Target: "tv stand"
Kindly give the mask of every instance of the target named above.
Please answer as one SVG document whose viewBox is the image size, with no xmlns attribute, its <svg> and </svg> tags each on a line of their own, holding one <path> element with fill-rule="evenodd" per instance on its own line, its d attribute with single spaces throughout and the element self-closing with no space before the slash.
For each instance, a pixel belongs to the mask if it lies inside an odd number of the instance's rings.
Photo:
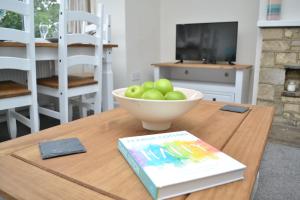
<svg viewBox="0 0 300 200">
<path fill-rule="evenodd" d="M 230 65 L 234 65 L 236 64 L 231 61 L 228 61 L 228 64 Z"/>
<path fill-rule="evenodd" d="M 174 64 L 184 63 L 183 62 L 183 60 L 178 60 L 180 61 L 176 61 Z"/>
<path fill-rule="evenodd" d="M 152 64 L 154 67 L 154 77 L 155 81 L 161 78 L 165 78 L 170 79 L 173 83 L 175 87 L 180 87 L 189 88 L 193 89 L 198 90 L 204 93 L 204 99 L 216 101 L 230 102 L 241 103 L 248 103 L 248 97 L 250 81 L 250 73 L 252 66 L 248 65 L 234 64 L 235 65 L 227 64 L 214 64 L 192 63 L 185 62 L 183 63 L 174 63 L 171 62 L 167 63 L 162 63 Z"/>
</svg>

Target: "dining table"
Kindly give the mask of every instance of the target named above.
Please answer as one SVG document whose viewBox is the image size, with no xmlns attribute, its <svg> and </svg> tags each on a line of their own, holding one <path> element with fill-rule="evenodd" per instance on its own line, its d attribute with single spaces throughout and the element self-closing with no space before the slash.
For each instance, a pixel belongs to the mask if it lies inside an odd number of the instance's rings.
<svg viewBox="0 0 300 200">
<path fill-rule="evenodd" d="M 173 121 L 170 129 L 163 131 L 151 131 L 143 128 L 140 120 L 131 115 L 128 111 L 122 108 L 118 108 L 60 125 L 12 140 L 0 143 L 0 195 L 6 199 L 21 199 L 25 200 L 44 199 L 78 199 L 127 200 L 150 200 L 151 197 L 142 183 L 117 148 L 118 138 L 185 130 L 237 160 L 245 165 L 244 179 L 230 183 L 178 196 L 171 199 L 178 200 L 247 200 L 252 199 L 257 187 L 257 179 L 261 160 L 263 156 L 274 113 L 273 107 L 250 105 L 242 105 L 250 108 L 247 112 L 241 113 L 231 112 L 220 110 L 226 103 L 202 100 L 188 112 Z M 86 153 L 77 154 L 44 160 L 40 157 L 39 142 L 56 140 L 65 138 L 78 138 L 86 149 Z"/>
<path fill-rule="evenodd" d="M 111 110 L 114 106 L 112 93 L 113 87 L 113 82 L 112 59 L 112 52 L 113 48 L 117 48 L 119 46 L 116 44 L 108 43 L 103 45 L 102 68 L 102 75 L 103 73 L 102 82 L 102 107 L 103 111 Z M 35 42 L 36 61 L 58 61 L 58 42 L 50 42 L 46 40 L 37 39 L 36 44 Z M 6 41 L 2 41 L 0 44 L 0 56 L 8 56 L 25 57 L 26 52 L 25 49 L 25 45 L 21 43 Z M 68 52 L 69 56 L 81 54 L 86 55 L 94 55 L 94 46 L 89 44 L 73 44 L 69 45 Z M 36 66 L 39 67 L 39 65 Z"/>
</svg>

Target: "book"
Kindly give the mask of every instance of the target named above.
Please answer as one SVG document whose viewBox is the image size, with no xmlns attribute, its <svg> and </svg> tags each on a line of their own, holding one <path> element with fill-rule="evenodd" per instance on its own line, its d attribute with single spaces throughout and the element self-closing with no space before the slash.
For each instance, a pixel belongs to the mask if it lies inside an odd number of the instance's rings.
<svg viewBox="0 0 300 200">
<path fill-rule="evenodd" d="M 118 141 L 118 148 L 121 153 L 144 185 L 153 199 L 164 199 L 181 195 L 208 188 L 242 179 L 246 166 L 186 131 L 174 132 L 150 135 L 121 138 Z"/>
</svg>

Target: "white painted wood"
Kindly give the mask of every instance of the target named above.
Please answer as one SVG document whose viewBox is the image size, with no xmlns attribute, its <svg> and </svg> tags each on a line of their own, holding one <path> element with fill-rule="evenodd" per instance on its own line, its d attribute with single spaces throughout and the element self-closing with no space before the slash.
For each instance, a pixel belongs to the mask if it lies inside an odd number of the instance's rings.
<svg viewBox="0 0 300 200">
<path fill-rule="evenodd" d="M 242 94 L 244 86 L 243 83 L 244 75 L 243 70 L 238 70 L 236 73 L 235 91 L 235 102 L 238 103 L 242 102 Z"/>
<path fill-rule="evenodd" d="M 36 74 L 36 70 L 35 49 L 35 40 L 34 19 L 34 0 L 25 0 L 28 4 L 30 10 L 29 11 L 30 14 L 26 16 L 25 14 L 24 19 L 24 30 L 29 33 L 30 33 L 29 43 L 26 48 L 27 48 L 26 58 L 30 59 L 31 70 L 28 73 L 28 88 L 31 92 L 32 104 L 30 107 L 31 132 L 38 132 L 39 130 L 39 117 L 38 112 L 37 93 Z"/>
<path fill-rule="evenodd" d="M 28 88 L 31 92 L 31 94 L 22 96 L 0 99 L 0 110 L 8 109 L 7 119 L 12 138 L 16 137 L 15 128 L 15 121 L 17 120 L 23 123 L 31 128 L 31 132 L 37 132 L 39 129 L 39 121 L 37 109 L 37 102 L 36 79 L 35 50 L 34 29 L 34 15 L 33 0 L 24 0 L 23 2 L 12 0 L 14 1 L 6 1 L 0 0 L 0 10 L 2 8 L 20 13 L 24 15 L 24 31 L 6 28 L 0 28 L 0 40 L 10 40 L 27 44 L 26 45 L 25 52 L 22 58 L 18 57 L 8 57 L 1 54 L 0 61 L 0 69 L 21 70 L 26 72 L 27 76 L 27 84 Z M 30 119 L 27 118 L 18 113 L 13 112 L 15 108 L 24 106 L 29 106 L 30 110 Z"/>
<path fill-rule="evenodd" d="M 52 70 L 49 71 L 49 68 L 47 62 L 50 60 L 55 60 L 57 64 L 58 56 L 58 49 L 50 47 L 36 47 L 36 61 L 42 61 L 43 63 L 38 62 L 37 67 L 38 71 L 37 72 L 38 78 L 48 77 L 51 75 L 53 75 Z M 110 102 L 113 102 L 113 98 L 107 98 L 107 94 L 111 94 L 111 90 L 107 89 L 109 85 L 113 86 L 113 73 L 111 68 L 112 62 L 112 48 L 105 48 L 103 56 L 103 94 L 103 110 L 106 111 L 108 106 L 104 107 Z M 1 70 L 0 76 L 0 80 L 7 80 L 11 79 L 16 80 L 21 83 L 26 83 L 26 76 L 19 71 L 13 73 L 9 70 Z M 24 57 L 26 52 L 24 51 L 26 47 L 0 47 L 0 55 L 5 55 L 10 56 L 8 55 L 19 57 Z M 75 55 L 79 52 L 89 55 L 94 55 L 94 47 L 69 47 L 69 55 Z M 55 69 L 52 65 L 50 69 Z M 108 83 L 105 81 L 111 81 Z M 58 69 L 58 66 L 55 67 Z M 4 73 L 1 72 L 4 71 Z"/>
<path fill-rule="evenodd" d="M 23 115 L 22 115 L 19 113 L 18 113 L 15 111 L 10 110 L 10 112 L 13 118 L 14 118 L 23 124 L 29 127 L 31 126 L 31 122 L 30 119 L 29 119 Z"/>
<path fill-rule="evenodd" d="M 103 66 L 102 66 L 103 46 L 103 24 L 104 8 L 102 4 L 98 3 L 96 7 L 97 8 L 96 11 L 98 19 L 98 24 L 96 23 L 93 24 L 97 25 L 96 30 L 95 36 L 99 38 L 95 47 L 95 57 L 100 57 L 101 59 L 102 60 L 98 62 L 98 65 L 95 65 L 94 77 L 97 82 L 97 89 L 99 89 L 95 92 L 94 105 L 94 112 L 95 114 L 101 112 L 102 96 L 102 70 Z"/>
<path fill-rule="evenodd" d="M 69 105 L 68 110 L 68 115 L 69 113 L 68 117 L 68 120 L 71 121 L 73 120 L 73 106 L 70 102 L 69 104 L 68 107 Z"/>
<path fill-rule="evenodd" d="M 204 94 L 204 99 L 207 100 L 219 101 L 228 102 L 234 102 L 234 91 L 235 89 L 233 84 L 224 84 L 220 83 L 204 82 L 194 81 L 176 80 L 172 80 L 173 85 L 176 87 L 181 87 L 188 88 L 200 91 Z"/>
<path fill-rule="evenodd" d="M 103 42 L 106 43 L 111 43 L 111 15 L 107 15 L 105 18 L 105 21 L 103 27 L 104 31 L 103 29 Z"/>
<path fill-rule="evenodd" d="M 20 58 L 16 57 L 0 57 L 0 69 L 13 69 L 27 71 L 31 70 L 31 60 L 29 59 Z"/>
<path fill-rule="evenodd" d="M 30 34 L 27 32 L 19 30 L 7 28 L 4 28 L 0 27 L 0 36 L 1 40 L 13 41 L 22 43 L 27 44 L 29 43 L 30 39 Z"/>
<path fill-rule="evenodd" d="M 10 109 L 8 109 L 7 114 L 7 123 L 8 129 L 10 136 L 10 138 L 16 138 L 17 134 L 17 131 L 16 118 L 15 119 L 12 115 L 12 112 L 14 112 L 14 108 Z"/>
<path fill-rule="evenodd" d="M 0 110 L 4 110 L 19 107 L 28 106 L 32 104 L 32 100 L 31 95 L 25 95 L 27 96 L 22 96 L 10 98 L 0 99 Z"/>
<path fill-rule="evenodd" d="M 88 94 L 98 92 L 99 88 L 97 84 L 93 84 L 95 85 L 90 85 L 78 87 L 68 89 L 68 97 L 72 97 Z"/>
<path fill-rule="evenodd" d="M 90 44 L 94 45 L 98 42 L 97 41 L 98 38 L 88 34 L 67 34 L 67 43 L 68 45 L 73 44 L 79 43 L 82 44 Z"/>
<path fill-rule="evenodd" d="M 248 99 L 250 76 L 250 69 L 236 70 L 230 70 L 216 69 L 212 70 L 200 69 L 195 69 L 185 68 L 178 70 L 177 68 L 167 67 L 154 67 L 154 80 L 156 81 L 161 78 L 167 78 L 172 81 L 174 86 L 194 89 L 200 91 L 204 93 L 204 99 L 216 101 L 231 102 L 244 103 L 248 103 Z M 213 75 L 217 74 L 216 77 Z"/>
<path fill-rule="evenodd" d="M 68 1 L 63 1 L 60 6 L 59 23 L 59 36 L 58 59 L 58 81 L 59 86 L 58 90 L 42 86 L 38 87 L 40 93 L 60 98 L 59 99 L 59 118 L 61 123 L 67 123 L 71 117 L 71 110 L 72 106 L 68 98 L 87 94 L 94 93 L 95 95 L 94 107 L 95 113 L 101 112 L 102 77 L 102 65 L 103 45 L 102 41 L 103 23 L 103 7 L 101 4 L 97 5 L 97 9 L 101 9 L 98 16 L 80 11 L 70 11 L 68 8 Z M 76 87 L 78 88 L 68 88 L 68 68 L 75 65 L 90 65 L 94 66 L 94 77 L 98 84 Z M 77 20 L 81 20 L 90 22 L 96 24 L 96 34 L 92 36 L 77 34 L 67 34 L 67 22 Z M 71 51 L 72 48 L 67 45 L 75 43 L 91 43 L 95 45 L 95 49 L 92 55 L 87 55 L 86 52 L 76 51 Z M 49 114 L 54 116 L 55 114 L 45 110 L 39 109 L 45 114 Z"/>
<path fill-rule="evenodd" d="M 87 114 L 88 110 L 86 106 L 83 106 L 84 103 L 85 105 L 86 99 L 85 95 L 82 95 L 80 100 L 80 104 L 81 104 L 79 107 L 79 113 L 81 117 L 87 117 Z"/>
<path fill-rule="evenodd" d="M 252 100 L 252 104 L 256 106 L 257 100 L 259 80 L 260 66 L 261 61 L 262 47 L 262 34 L 260 29 L 258 30 L 257 31 L 257 35 L 256 52 L 255 60 L 254 73 L 253 85 Z"/>
<path fill-rule="evenodd" d="M 176 80 L 172 80 L 172 83 L 177 87 L 179 87 L 181 85 L 185 87 L 197 90 L 198 89 L 215 92 L 221 94 L 231 93 L 234 94 L 235 90 L 235 85 L 233 84 L 229 84 L 213 82 L 208 82 L 194 81 Z"/>
<path fill-rule="evenodd" d="M 113 81 L 112 62 L 112 53 L 111 49 L 108 49 L 104 51 L 104 55 L 106 58 L 106 59 L 103 63 L 103 90 L 102 94 L 103 98 L 103 110 L 105 111 L 113 109 L 114 107 L 112 92 L 113 88 Z"/>
<path fill-rule="evenodd" d="M 83 55 L 78 55 L 74 56 L 71 56 L 67 57 L 67 66 L 70 67 L 76 65 L 81 65 L 85 64 L 90 65 L 97 65 L 101 62 L 98 55 L 93 56 Z"/>
<path fill-rule="evenodd" d="M 0 0 L 1 9 L 7 10 L 10 11 L 23 15 L 27 15 L 31 14 L 29 5 L 21 1 L 17 0 Z"/>
<path fill-rule="evenodd" d="M 200 70 L 196 68 L 172 68 L 172 70 L 168 70 L 165 66 L 165 68 L 161 68 L 164 73 L 160 72 L 160 75 L 163 76 L 171 77 L 172 79 L 187 80 L 192 80 L 190 81 L 196 80 L 200 80 L 204 82 L 212 82 L 216 80 L 215 82 L 229 83 L 234 83 L 235 81 L 235 77 L 236 71 L 233 69 L 200 69 Z"/>
<path fill-rule="evenodd" d="M 57 97 L 57 99 L 60 95 L 58 90 L 53 88 L 43 86 L 39 85 L 38 84 L 37 89 L 39 94 L 42 94 L 54 97 Z"/>
<path fill-rule="evenodd" d="M 260 20 L 257 22 L 257 26 L 261 28 L 276 27 L 300 27 L 300 20 Z"/>
<path fill-rule="evenodd" d="M 90 13 L 82 11 L 69 11 L 71 10 L 67 11 L 66 15 L 66 19 L 67 21 L 65 22 L 74 21 L 85 21 L 95 24 L 96 26 L 100 26 L 101 24 L 99 23 L 100 21 L 99 17 Z"/>
<path fill-rule="evenodd" d="M 49 116 L 56 119 L 60 119 L 60 113 L 56 111 L 46 108 L 40 106 L 38 107 L 39 113 L 44 115 Z"/>
<path fill-rule="evenodd" d="M 160 79 L 160 67 L 154 67 L 154 81 L 156 81 Z"/>
<path fill-rule="evenodd" d="M 68 14 L 68 1 L 66 0 L 67 1 L 62 1 L 60 5 L 59 24 L 59 47 L 58 51 L 59 55 L 58 70 L 59 94 L 59 106 L 60 120 L 61 124 L 63 123 L 67 123 L 68 121 L 68 93 L 67 95 L 68 89 L 68 72 L 67 63 L 68 51 L 66 39 L 67 30 Z"/>
</svg>

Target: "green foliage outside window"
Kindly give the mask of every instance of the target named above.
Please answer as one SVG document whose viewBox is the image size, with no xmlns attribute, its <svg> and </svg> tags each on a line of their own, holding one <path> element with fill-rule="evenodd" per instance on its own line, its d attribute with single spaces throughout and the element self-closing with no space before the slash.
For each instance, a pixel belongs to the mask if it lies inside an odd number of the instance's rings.
<svg viewBox="0 0 300 200">
<path fill-rule="evenodd" d="M 34 1 L 35 23 L 35 37 L 40 37 L 39 27 L 40 23 L 49 25 L 49 29 L 47 37 L 53 37 L 54 29 L 53 23 L 58 22 L 59 14 L 59 4 L 55 1 L 57 0 L 36 0 Z M 6 27 L 13 28 L 21 30 L 23 26 L 23 18 L 22 16 L 18 14 L 13 12 L 0 10 L 0 27 Z"/>
</svg>

